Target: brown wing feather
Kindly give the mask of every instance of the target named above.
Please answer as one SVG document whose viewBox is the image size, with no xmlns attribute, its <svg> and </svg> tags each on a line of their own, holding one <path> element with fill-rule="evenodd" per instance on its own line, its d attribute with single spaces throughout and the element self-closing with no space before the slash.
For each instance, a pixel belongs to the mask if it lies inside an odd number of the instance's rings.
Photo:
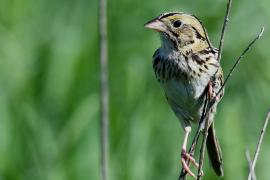
<svg viewBox="0 0 270 180">
<path fill-rule="evenodd" d="M 219 176 L 223 176 L 223 165 L 221 149 L 216 135 L 215 132 L 214 128 L 214 124 L 213 122 L 208 131 L 207 144 L 208 155 L 212 166 L 214 170 L 218 177 Z"/>
</svg>

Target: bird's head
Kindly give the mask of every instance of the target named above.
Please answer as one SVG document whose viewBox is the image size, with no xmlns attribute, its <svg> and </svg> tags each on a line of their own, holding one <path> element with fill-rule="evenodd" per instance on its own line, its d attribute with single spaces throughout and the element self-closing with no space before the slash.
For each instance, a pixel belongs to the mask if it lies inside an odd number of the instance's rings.
<svg viewBox="0 0 270 180">
<path fill-rule="evenodd" d="M 162 46 L 165 48 L 175 49 L 184 52 L 195 51 L 199 51 L 211 46 L 205 29 L 200 21 L 194 16 L 189 14 L 174 12 L 169 13 L 165 13 L 151 20 L 145 24 L 145 27 L 152 29 L 160 33 L 162 42 Z"/>
</svg>

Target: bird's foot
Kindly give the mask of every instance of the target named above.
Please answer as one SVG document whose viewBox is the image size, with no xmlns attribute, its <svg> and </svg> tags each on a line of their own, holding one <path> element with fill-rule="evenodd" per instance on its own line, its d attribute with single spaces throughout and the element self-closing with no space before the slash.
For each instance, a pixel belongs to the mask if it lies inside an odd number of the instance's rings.
<svg viewBox="0 0 270 180">
<path fill-rule="evenodd" d="M 213 83 L 210 81 L 208 84 L 208 97 L 209 99 L 214 98 L 216 102 L 219 102 L 220 100 L 220 96 L 214 93 L 213 87 Z"/>
<path fill-rule="evenodd" d="M 198 177 L 190 170 L 189 166 L 189 162 L 194 165 L 198 170 L 199 166 L 199 165 L 194 158 L 193 156 L 186 152 L 187 151 L 183 149 L 181 155 L 181 161 L 183 169 L 191 176 L 196 179 Z M 201 172 L 202 177 L 203 176 L 203 172 Z"/>
</svg>

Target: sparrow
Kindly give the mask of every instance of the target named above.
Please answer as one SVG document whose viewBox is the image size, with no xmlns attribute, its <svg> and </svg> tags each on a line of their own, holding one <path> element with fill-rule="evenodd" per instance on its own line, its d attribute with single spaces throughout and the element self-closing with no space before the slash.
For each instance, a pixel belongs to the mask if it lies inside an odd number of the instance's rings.
<svg viewBox="0 0 270 180">
<path fill-rule="evenodd" d="M 181 162 L 184 169 L 188 174 L 196 178 L 195 174 L 189 169 L 188 160 L 198 168 L 198 164 L 192 156 L 187 151 L 188 138 L 191 131 L 191 123 L 199 124 L 204 108 L 205 101 L 209 98 L 216 97 L 215 103 L 210 110 L 209 115 L 205 118 L 209 118 L 209 125 L 207 141 L 207 148 L 211 164 L 217 176 L 223 176 L 223 165 L 221 151 L 214 127 L 214 118 L 217 106 L 223 96 L 224 92 L 217 94 L 223 83 L 223 72 L 219 62 L 217 59 L 218 51 L 211 43 L 205 28 L 199 19 L 193 15 L 181 12 L 170 12 L 162 14 L 146 23 L 144 27 L 154 30 L 160 35 L 161 45 L 155 52 L 153 56 L 153 68 L 155 75 L 163 90 L 168 103 L 180 122 L 184 130 L 184 137 L 181 154 Z"/>
</svg>

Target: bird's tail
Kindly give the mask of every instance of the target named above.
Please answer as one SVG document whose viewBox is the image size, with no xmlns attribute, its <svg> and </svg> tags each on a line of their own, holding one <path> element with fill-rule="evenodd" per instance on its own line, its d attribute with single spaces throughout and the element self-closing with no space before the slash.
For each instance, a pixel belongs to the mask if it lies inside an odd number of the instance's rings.
<svg viewBox="0 0 270 180">
<path fill-rule="evenodd" d="M 219 176 L 223 176 L 223 168 L 222 155 L 219 143 L 217 137 L 215 133 L 214 124 L 214 122 L 213 122 L 208 131 L 207 144 L 208 155 L 212 166 L 214 170 L 218 177 Z"/>
</svg>

